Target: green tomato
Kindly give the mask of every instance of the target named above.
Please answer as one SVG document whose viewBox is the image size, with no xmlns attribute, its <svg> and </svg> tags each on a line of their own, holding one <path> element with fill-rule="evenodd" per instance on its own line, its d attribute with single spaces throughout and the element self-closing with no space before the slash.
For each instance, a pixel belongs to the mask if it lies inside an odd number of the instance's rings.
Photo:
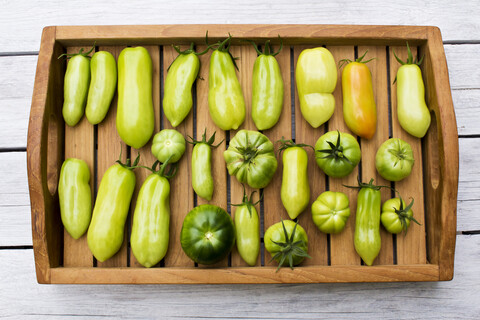
<svg viewBox="0 0 480 320">
<path fill-rule="evenodd" d="M 185 151 L 185 139 L 181 133 L 174 129 L 164 129 L 159 132 L 154 136 L 151 149 L 152 154 L 162 163 L 164 163 L 170 158 L 170 163 L 174 163 L 179 161 L 183 155 Z"/>
<path fill-rule="evenodd" d="M 79 53 L 70 58 L 68 62 L 64 80 L 64 102 L 62 110 L 63 117 L 66 124 L 72 127 L 78 123 L 84 114 L 91 74 L 90 73 L 90 59 L 87 57 L 88 53 L 83 54 L 81 50 Z"/>
<path fill-rule="evenodd" d="M 335 60 L 333 56 L 328 49 L 321 47 L 303 50 L 299 56 L 296 66 L 295 75 L 296 85 L 298 93 L 301 113 L 305 119 L 312 127 L 316 128 L 329 120 L 335 109 L 335 99 L 332 93 L 335 89 L 337 80 L 337 68 Z"/>
<path fill-rule="evenodd" d="M 349 175 L 358 164 L 361 158 L 361 152 L 360 147 L 356 139 L 350 134 L 337 131 L 330 131 L 320 137 L 315 144 L 316 158 L 317 165 L 330 177 L 339 178 Z"/>
<path fill-rule="evenodd" d="M 68 233 L 75 239 L 80 238 L 87 230 L 90 223 L 92 212 L 91 188 L 89 183 L 90 179 L 90 171 L 86 162 L 80 159 L 70 158 L 65 160 L 61 167 L 59 183 L 58 187 L 61 218 L 63 224 Z"/>
<path fill-rule="evenodd" d="M 383 143 L 377 151 L 375 161 L 376 168 L 379 174 L 385 179 L 391 181 L 399 181 L 409 176 L 412 170 L 414 163 L 413 151 L 409 143 L 397 138 L 391 138 Z"/>
<path fill-rule="evenodd" d="M 308 255 L 308 237 L 304 229 L 297 223 L 290 220 L 283 220 L 271 226 L 270 226 L 265 233 L 264 238 L 265 248 L 270 254 L 273 260 L 277 261 L 279 264 L 277 271 L 283 266 L 289 266 L 292 270 L 295 265 L 300 264 Z"/>
<path fill-rule="evenodd" d="M 134 48 L 126 48 L 122 50 L 118 58 L 118 101 L 116 123 L 117 130 L 122 140 L 128 145 L 137 149 L 143 147 L 150 139 L 154 130 L 154 116 L 152 92 L 152 60 L 147 50 L 141 46 Z"/>
<path fill-rule="evenodd" d="M 259 217 L 256 209 L 255 208 L 256 203 L 252 203 L 252 199 L 254 191 L 250 197 L 250 200 L 244 193 L 244 198 L 242 204 L 233 206 L 237 206 L 234 217 L 235 223 L 236 245 L 240 255 L 245 262 L 251 266 L 256 265 L 260 249 L 260 228 Z"/>
<path fill-rule="evenodd" d="M 91 223 L 88 230 L 87 239 L 88 245 L 92 253 L 98 261 L 102 262 L 110 258 L 120 249 L 124 239 L 124 235 L 125 223 L 129 212 L 131 199 L 135 188 L 136 180 L 135 175 L 132 171 L 132 167 L 118 163 L 113 165 L 107 170 L 103 176 L 99 187 L 95 204 Z"/>
<path fill-rule="evenodd" d="M 266 187 L 272 179 L 278 164 L 275 156 L 273 143 L 264 135 L 260 132 L 247 130 L 239 130 L 230 142 L 228 148 L 223 155 L 230 175 L 235 176 L 240 183 L 246 183 L 251 187 L 255 189 L 260 189 Z"/>
<path fill-rule="evenodd" d="M 110 107 L 111 102 L 114 96 L 117 83 L 117 71 L 115 59 L 111 53 L 104 51 L 98 51 L 93 55 L 90 63 L 91 73 L 91 79 L 85 112 L 88 121 L 92 124 L 99 124 L 105 117 Z"/>
<path fill-rule="evenodd" d="M 403 231 L 406 233 L 410 225 L 410 221 L 414 221 L 415 223 L 420 224 L 413 217 L 413 212 L 411 208 L 413 205 L 413 201 L 407 206 L 405 206 L 405 202 L 399 198 L 393 198 L 388 200 L 383 204 L 380 218 L 383 225 L 388 232 L 395 234 L 397 234 Z"/>
<path fill-rule="evenodd" d="M 330 234 L 335 234 L 339 233 L 343 230 L 350 215 L 349 200 L 345 194 L 341 192 L 326 191 L 319 195 L 319 196 L 313 203 L 311 209 L 313 221 L 320 231 Z"/>
<path fill-rule="evenodd" d="M 206 204 L 195 207 L 188 213 L 183 222 L 180 237 L 181 246 L 186 255 L 196 263 L 208 265 L 213 264 L 227 257 L 235 243 L 235 230 L 233 221 L 229 214 L 221 208 L 213 205 Z"/>
</svg>

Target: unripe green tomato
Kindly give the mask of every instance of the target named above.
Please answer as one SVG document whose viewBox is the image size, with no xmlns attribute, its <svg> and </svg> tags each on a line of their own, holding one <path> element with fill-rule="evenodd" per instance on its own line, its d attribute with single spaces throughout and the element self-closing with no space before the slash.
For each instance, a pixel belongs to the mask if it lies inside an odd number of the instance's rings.
<svg viewBox="0 0 480 320">
<path fill-rule="evenodd" d="M 311 208 L 313 221 L 320 231 L 330 234 L 335 234 L 339 233 L 343 230 L 350 215 L 349 200 L 345 194 L 341 192 L 326 191 L 319 195 L 319 196 L 313 203 Z"/>
<path fill-rule="evenodd" d="M 164 163 L 170 158 L 169 163 L 174 163 L 179 161 L 183 155 L 185 151 L 185 139 L 181 133 L 174 129 L 164 129 L 159 132 L 154 136 L 151 149 L 153 155 L 162 163 Z"/>
<path fill-rule="evenodd" d="M 89 58 L 81 54 L 79 54 L 70 58 L 68 62 L 64 80 L 64 102 L 62 112 L 66 124 L 72 127 L 78 123 L 82 117 L 84 113 L 90 81 L 90 62 Z"/>
</svg>

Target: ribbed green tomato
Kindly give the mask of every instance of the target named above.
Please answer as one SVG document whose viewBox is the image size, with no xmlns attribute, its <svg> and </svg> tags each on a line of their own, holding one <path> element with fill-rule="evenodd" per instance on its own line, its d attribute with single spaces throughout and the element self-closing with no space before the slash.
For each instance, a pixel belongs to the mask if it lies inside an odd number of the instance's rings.
<svg viewBox="0 0 480 320">
<path fill-rule="evenodd" d="M 383 178 L 390 181 L 399 181 L 409 176 L 411 173 L 414 162 L 413 151 L 409 143 L 403 140 L 396 138 L 391 138 L 383 143 L 377 151 L 375 161 L 376 169 Z"/>
<path fill-rule="evenodd" d="M 319 195 L 319 196 L 313 203 L 311 209 L 313 221 L 320 231 L 329 234 L 335 234 L 339 233 L 343 230 L 350 215 L 349 200 L 345 194 L 341 192 L 326 191 Z"/>
<path fill-rule="evenodd" d="M 170 157 L 169 163 L 174 163 L 179 161 L 183 155 L 186 147 L 185 143 L 185 139 L 181 133 L 174 129 L 164 129 L 159 132 L 154 136 L 151 148 L 152 153 L 161 163 L 165 163 Z"/>
</svg>

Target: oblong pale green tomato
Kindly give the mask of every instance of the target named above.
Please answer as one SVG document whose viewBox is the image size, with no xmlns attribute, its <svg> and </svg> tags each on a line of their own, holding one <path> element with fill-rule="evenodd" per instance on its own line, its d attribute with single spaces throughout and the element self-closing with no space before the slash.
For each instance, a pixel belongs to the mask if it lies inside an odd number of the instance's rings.
<svg viewBox="0 0 480 320">
<path fill-rule="evenodd" d="M 180 53 L 170 66 L 165 80 L 163 104 L 163 108 L 165 115 L 173 127 L 177 127 L 186 118 L 193 106 L 192 89 L 193 84 L 197 78 L 200 67 L 200 61 L 196 53 L 192 51 L 190 52 Z"/>
<path fill-rule="evenodd" d="M 235 225 L 236 243 L 239 254 L 246 263 L 251 266 L 255 266 L 257 262 L 260 249 L 260 228 L 259 217 L 254 203 L 252 201 L 253 192 L 249 199 L 244 195 L 243 203 L 237 206 L 234 217 Z"/>
<path fill-rule="evenodd" d="M 206 204 L 195 207 L 188 213 L 183 222 L 180 236 L 180 240 L 182 248 L 189 258 L 198 263 L 208 265 L 213 264 L 227 257 L 235 243 L 235 230 L 232 218 L 224 209 L 213 205 Z"/>
<path fill-rule="evenodd" d="M 163 259 L 167 252 L 169 241 L 170 207 L 169 203 L 170 189 L 170 185 L 168 179 L 156 173 L 152 173 L 144 182 L 139 192 L 134 213 L 132 226 L 131 241 L 130 241 L 133 254 L 139 263 L 148 268 L 154 266 Z"/>
<path fill-rule="evenodd" d="M 252 76 L 252 118 L 258 130 L 266 130 L 272 128 L 278 121 L 282 111 L 284 94 L 284 84 L 280 68 L 275 56 L 280 52 L 270 53 L 270 46 L 267 40 L 264 52 L 257 57 L 254 64 Z"/>
<path fill-rule="evenodd" d="M 117 68 L 115 59 L 111 53 L 104 51 L 97 51 L 92 57 L 90 63 L 91 79 L 85 112 L 88 121 L 92 124 L 97 124 L 103 121 L 109 110 L 115 91 L 117 83 Z"/>
<path fill-rule="evenodd" d="M 420 67 L 419 66 L 422 62 L 423 58 L 418 61 L 418 57 L 414 61 L 412 53 L 407 41 L 407 49 L 408 57 L 406 63 L 398 58 L 394 52 L 395 57 L 402 66 L 398 69 L 396 77 L 397 89 L 397 117 L 402 128 L 410 134 L 418 138 L 424 137 L 431 123 L 431 115 L 425 101 L 425 89 Z"/>
<path fill-rule="evenodd" d="M 376 169 L 383 178 L 390 181 L 398 181 L 402 180 L 410 175 L 414 164 L 413 151 L 410 144 L 399 138 L 391 138 L 383 143 L 377 151 L 375 161 Z"/>
<path fill-rule="evenodd" d="M 230 142 L 228 149 L 223 153 L 229 174 L 235 177 L 241 183 L 246 183 L 251 187 L 255 189 L 260 189 L 266 187 L 270 182 L 278 166 L 277 160 L 275 156 L 273 143 L 266 136 L 259 132 L 248 130 L 239 130 Z"/>
<path fill-rule="evenodd" d="M 130 168 L 120 164 L 114 164 L 105 172 L 100 183 L 95 204 L 91 223 L 87 235 L 87 240 L 90 250 L 97 260 L 102 262 L 113 256 L 120 248 L 124 239 L 124 234 L 125 224 L 128 214 L 131 200 L 135 187 L 136 180 L 135 175 Z"/>
<path fill-rule="evenodd" d="M 295 77 L 301 112 L 304 118 L 312 127 L 316 128 L 329 120 L 335 109 L 335 99 L 332 94 L 335 89 L 337 80 L 337 68 L 333 56 L 328 49 L 319 46 L 318 48 L 306 49 L 301 52 L 298 59 L 295 72 Z"/>
<path fill-rule="evenodd" d="M 372 184 L 374 183 L 372 178 L 369 184 L 363 183 L 360 184 L 361 188 L 358 193 L 357 200 L 356 219 L 354 237 L 354 247 L 359 255 L 368 266 L 371 266 L 381 250 L 380 224 L 381 204 L 381 195 L 380 188 Z"/>
<path fill-rule="evenodd" d="M 345 194 L 341 192 L 325 191 L 313 202 L 311 209 L 313 221 L 320 231 L 329 234 L 335 234 L 339 233 L 343 230 L 350 215 L 349 200 Z"/>
<path fill-rule="evenodd" d="M 70 58 L 68 62 L 64 80 L 64 102 L 62 110 L 63 117 L 66 124 L 72 127 L 76 125 L 80 120 L 84 113 L 90 81 L 90 58 L 80 53 Z"/>
<path fill-rule="evenodd" d="M 315 144 L 316 162 L 319 167 L 330 177 L 339 178 L 349 175 L 358 164 L 361 158 L 361 152 L 360 147 L 356 139 L 350 134 L 337 131 L 329 131 L 320 137 Z"/>
<path fill-rule="evenodd" d="M 123 49 L 118 58 L 118 102 L 116 122 L 117 131 L 122 140 L 128 145 L 137 149 L 143 147 L 150 139 L 154 130 L 154 115 L 152 95 L 152 60 L 147 50 L 141 47 Z"/>
<path fill-rule="evenodd" d="M 277 271 L 283 266 L 289 266 L 292 270 L 295 265 L 299 264 L 307 257 L 309 257 L 308 252 L 308 237 L 306 232 L 303 227 L 290 220 L 283 220 L 271 226 L 270 226 L 265 233 L 264 238 L 265 249 L 269 252 L 273 260 L 277 261 L 279 263 Z"/>
<path fill-rule="evenodd" d="M 210 116 L 216 125 L 223 130 L 236 130 L 244 122 L 246 113 L 245 103 L 241 86 L 236 74 L 236 70 L 234 62 L 228 50 L 229 37 L 211 54 L 209 72 L 209 84 L 208 99 Z"/>
<path fill-rule="evenodd" d="M 283 172 L 281 190 L 281 200 L 290 218 L 293 219 L 297 218 L 308 206 L 310 199 L 310 190 L 308 178 L 308 156 L 306 151 L 302 147 L 293 145 L 283 149 Z"/>
<path fill-rule="evenodd" d="M 185 143 L 185 139 L 181 133 L 174 129 L 164 129 L 159 132 L 154 136 L 152 144 L 151 149 L 152 154 L 162 163 L 164 163 L 170 158 L 169 162 L 172 163 L 178 162 L 184 154 L 186 146 Z"/>
<path fill-rule="evenodd" d="M 211 168 L 211 162 L 212 152 L 211 148 L 208 144 L 204 143 L 199 143 L 194 146 L 192 153 L 192 186 L 197 195 L 203 198 L 209 202 L 213 197 L 214 185 Z"/>
<path fill-rule="evenodd" d="M 61 218 L 63 224 L 68 233 L 75 239 L 80 238 L 87 230 L 90 223 L 92 212 L 92 198 L 90 184 L 90 171 L 86 162 L 80 159 L 70 158 L 65 160 L 61 167 L 59 183 L 58 187 Z"/>
<path fill-rule="evenodd" d="M 411 221 L 419 224 L 419 222 L 413 218 L 413 210 L 412 212 L 413 200 L 407 207 L 404 201 L 399 198 L 393 198 L 386 201 L 382 206 L 381 218 L 381 222 L 387 231 L 393 234 L 398 234 L 403 231 L 406 233 Z"/>
</svg>

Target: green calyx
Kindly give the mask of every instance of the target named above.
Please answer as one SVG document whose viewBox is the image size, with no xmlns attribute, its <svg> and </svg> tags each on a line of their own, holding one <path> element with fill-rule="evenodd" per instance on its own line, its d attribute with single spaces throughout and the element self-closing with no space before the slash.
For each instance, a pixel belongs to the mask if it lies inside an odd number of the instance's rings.
<svg viewBox="0 0 480 320">
<path fill-rule="evenodd" d="M 245 147 L 237 146 L 236 148 L 238 152 L 242 154 L 244 158 L 244 162 L 248 164 L 249 163 L 256 157 L 259 151 L 256 147 L 250 144 L 248 137 L 248 132 L 245 133 L 246 139 L 246 145 Z"/>
<path fill-rule="evenodd" d="M 410 161 L 413 162 L 414 160 L 413 158 L 409 156 L 407 150 L 404 148 L 400 148 L 400 145 L 399 148 L 395 149 L 388 149 L 388 152 L 392 154 L 395 158 L 394 166 L 398 166 L 396 165 L 402 160 Z M 401 162 L 401 163 L 403 167 L 403 162 Z M 398 144 L 400 144 L 399 141 Z"/>
<path fill-rule="evenodd" d="M 172 46 L 179 55 L 194 54 L 198 56 L 202 55 L 208 52 L 211 48 L 211 46 L 207 46 L 207 47 L 204 51 L 198 52 L 195 51 L 195 43 L 192 42 L 190 45 L 189 49 L 182 51 L 181 50 L 179 46 L 173 45 Z"/>
<path fill-rule="evenodd" d="M 352 62 L 363 63 L 365 64 L 377 58 L 372 58 L 368 60 L 364 61 L 363 60 L 366 55 L 368 51 L 367 49 L 364 54 L 360 57 L 353 61 L 349 59 L 343 59 L 339 61 L 339 69 L 344 66 L 344 65 Z"/>
<path fill-rule="evenodd" d="M 256 202 L 253 202 L 253 197 L 256 192 L 256 190 L 253 191 L 250 195 L 250 197 L 247 196 L 245 187 L 242 183 L 243 191 L 243 196 L 242 203 L 238 204 L 230 204 L 233 206 L 239 207 L 245 205 L 247 208 L 249 212 L 250 218 L 252 217 L 252 207 L 256 206 L 261 201 L 263 197 L 263 193 L 262 192 L 259 198 Z"/>
<path fill-rule="evenodd" d="M 92 53 L 95 48 L 96 42 L 95 42 L 91 49 L 87 52 L 83 52 L 84 50 L 85 49 L 81 48 L 78 53 L 69 53 L 71 54 L 66 53 L 59 55 L 57 59 L 59 59 L 63 57 L 66 57 L 66 59 L 69 59 L 75 56 L 79 55 L 83 56 L 87 58 L 92 58 L 89 56 L 91 52 Z"/>
<path fill-rule="evenodd" d="M 421 225 L 418 221 L 411 216 L 408 215 L 408 211 L 410 211 L 413 206 L 414 202 L 414 201 L 413 197 L 411 202 L 407 207 L 403 208 L 403 201 L 401 197 L 399 197 L 400 201 L 400 209 L 394 208 L 396 214 L 397 214 L 403 229 L 405 237 L 407 233 L 407 219 L 416 223 L 419 225 Z"/>
<path fill-rule="evenodd" d="M 144 166 L 138 166 L 149 170 L 153 173 L 165 178 L 169 180 L 173 178 L 176 174 L 178 170 L 178 163 L 170 164 L 170 160 L 174 155 L 169 156 L 166 161 L 162 164 L 160 166 L 157 170 L 157 168 L 160 163 L 159 159 L 155 161 L 151 168 Z M 167 172 L 166 169 L 168 166 L 169 166 L 169 168 Z"/>
<path fill-rule="evenodd" d="M 325 154 L 321 159 L 333 158 L 335 161 L 339 160 L 343 160 L 347 162 L 349 164 L 353 166 L 353 163 L 347 158 L 343 152 L 344 150 L 342 145 L 341 144 L 341 136 L 339 131 L 337 129 L 338 137 L 337 135 L 337 140 L 335 144 L 330 141 L 326 141 L 330 147 L 330 149 L 326 149 L 316 150 L 316 152 L 320 153 Z"/>
<path fill-rule="evenodd" d="M 280 145 L 278 149 L 278 153 L 280 153 L 285 150 L 289 148 L 295 147 L 299 147 L 303 148 L 308 147 L 312 148 L 314 151 L 314 149 L 311 145 L 305 144 L 298 144 L 294 142 L 290 139 L 291 140 L 286 140 L 283 136 L 281 139 L 276 142 L 277 143 L 281 144 Z"/>
<path fill-rule="evenodd" d="M 222 41 L 218 41 L 216 44 L 210 45 L 208 43 L 208 30 L 206 33 L 206 43 L 207 47 L 211 48 L 211 49 L 220 51 L 221 52 L 228 53 L 231 58 L 234 65 L 237 70 L 239 70 L 239 69 L 236 63 L 236 60 L 240 58 L 236 57 L 233 57 L 229 49 L 231 49 L 230 48 L 232 36 L 229 32 L 229 37 Z"/>
<path fill-rule="evenodd" d="M 413 59 L 413 55 L 409 46 L 408 42 L 406 42 L 407 48 L 407 54 L 408 54 L 406 62 L 402 61 L 396 54 L 394 50 L 393 49 L 393 53 L 397 61 L 402 65 L 416 64 L 416 65 L 420 66 L 423 61 L 424 55 L 422 56 L 420 60 L 418 60 L 418 54 L 415 60 Z"/>
<path fill-rule="evenodd" d="M 295 257 L 311 258 L 308 254 L 303 247 L 304 243 L 302 239 L 294 242 L 294 238 L 298 222 L 296 222 L 291 234 L 289 238 L 289 236 L 282 218 L 282 225 L 284 233 L 285 238 L 285 242 L 279 242 L 272 240 L 271 241 L 282 249 L 276 253 L 269 262 L 274 260 L 278 261 L 278 266 L 276 272 L 281 268 L 286 261 L 288 261 L 289 266 L 293 271 L 294 267 L 293 261 Z"/>
<path fill-rule="evenodd" d="M 270 44 L 270 40 L 267 40 L 265 43 L 263 52 L 259 50 L 259 49 L 255 42 L 251 40 L 245 40 L 251 43 L 254 47 L 259 57 L 261 55 L 270 56 L 274 56 L 278 55 L 281 51 L 283 47 L 283 42 L 279 34 L 278 37 L 280 41 L 280 47 L 278 51 L 274 52 L 273 52 Z"/>
<path fill-rule="evenodd" d="M 379 191 L 382 187 L 383 188 L 393 189 L 389 186 L 378 186 L 374 184 L 373 185 L 374 180 L 372 177 L 368 184 L 361 181 L 359 176 L 357 176 L 358 186 L 353 186 L 343 185 L 343 186 L 354 189 L 358 189 L 359 190 L 364 188 L 368 188 Z M 392 190 L 396 191 L 395 189 Z"/>
<path fill-rule="evenodd" d="M 131 160 L 130 158 L 127 158 L 125 163 L 124 163 L 121 161 L 122 157 L 122 148 L 120 152 L 119 158 L 116 162 L 126 169 L 132 170 L 140 166 L 138 166 L 138 165 L 140 158 L 140 154 L 138 153 L 136 158 L 133 163 L 132 165 Z"/>
<path fill-rule="evenodd" d="M 215 139 L 216 131 L 213 133 L 211 137 L 207 140 L 206 137 L 206 127 L 205 130 L 203 134 L 202 135 L 202 140 L 196 140 L 189 136 L 187 137 L 192 141 L 187 140 L 187 142 L 193 145 L 200 144 L 198 143 L 203 143 L 208 145 L 213 148 L 215 148 L 222 144 L 225 139 L 224 139 L 220 142 L 218 144 L 214 145 Z"/>
</svg>

